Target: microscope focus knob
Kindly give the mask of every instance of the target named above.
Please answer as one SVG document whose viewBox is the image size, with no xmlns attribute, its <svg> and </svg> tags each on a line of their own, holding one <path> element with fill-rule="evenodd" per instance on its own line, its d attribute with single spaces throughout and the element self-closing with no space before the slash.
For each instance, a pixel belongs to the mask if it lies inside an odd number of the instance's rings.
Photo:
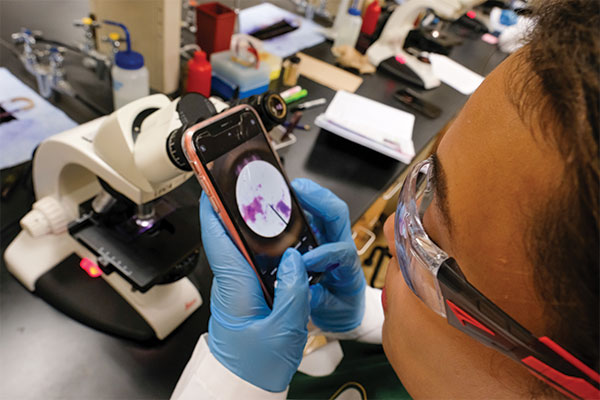
<svg viewBox="0 0 600 400">
<path fill-rule="evenodd" d="M 60 203 L 54 197 L 46 196 L 34 203 L 31 211 L 24 216 L 20 221 L 21 228 L 26 231 L 33 237 L 41 236 L 49 233 L 58 234 L 62 233 L 66 231 L 68 221 L 64 211 Z"/>
</svg>

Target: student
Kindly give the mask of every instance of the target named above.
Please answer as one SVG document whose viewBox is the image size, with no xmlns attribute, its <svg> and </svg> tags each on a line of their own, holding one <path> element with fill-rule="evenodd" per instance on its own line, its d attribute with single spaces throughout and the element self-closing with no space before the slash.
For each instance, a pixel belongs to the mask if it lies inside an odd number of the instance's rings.
<svg viewBox="0 0 600 400">
<path fill-rule="evenodd" d="M 571 396 L 597 399 L 599 324 L 599 162 L 598 158 L 600 15 L 597 2 L 586 0 L 543 1 L 529 44 L 495 69 L 475 92 L 441 140 L 435 154 L 411 170 L 401 192 L 396 215 L 389 218 L 384 229 L 392 254 L 382 298 L 385 317 L 382 333 L 384 351 L 403 385 L 414 398 L 502 398 Z M 258 281 L 221 226 L 206 197 L 201 200 L 202 239 L 214 275 L 209 332 L 202 336 L 175 390 L 173 398 L 239 398 L 282 399 L 302 357 L 308 319 L 333 336 L 358 339 L 372 336 L 382 328 L 374 316 L 379 305 L 375 290 L 366 286 L 352 239 L 346 205 L 331 192 L 305 179 L 292 183 L 303 206 L 320 226 L 326 243 L 302 256 L 291 248 L 282 256 L 272 312 L 266 305 Z M 325 272 L 322 283 L 308 288 L 306 270 Z M 531 374 L 524 364 L 552 383 L 548 385 Z M 517 362 L 504 355 L 512 351 Z"/>
</svg>

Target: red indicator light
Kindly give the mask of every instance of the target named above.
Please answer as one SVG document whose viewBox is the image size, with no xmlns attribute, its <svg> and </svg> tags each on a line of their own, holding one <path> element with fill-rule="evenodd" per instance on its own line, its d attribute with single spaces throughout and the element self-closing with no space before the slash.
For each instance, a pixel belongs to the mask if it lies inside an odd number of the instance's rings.
<svg viewBox="0 0 600 400">
<path fill-rule="evenodd" d="M 476 17 L 476 12 L 472 10 L 466 13 L 467 17 L 471 19 L 475 19 Z"/>
<path fill-rule="evenodd" d="M 90 277 L 95 278 L 103 274 L 100 268 L 94 262 L 87 258 L 82 258 L 80 262 L 80 266 Z"/>
<path fill-rule="evenodd" d="M 406 61 L 402 56 L 398 55 L 396 57 L 395 55 L 395 60 L 399 63 L 401 64 L 405 64 L 406 62 Z"/>
<path fill-rule="evenodd" d="M 191 307 L 196 303 L 196 299 L 194 299 L 186 303 L 185 304 L 185 310 L 187 310 Z"/>
</svg>

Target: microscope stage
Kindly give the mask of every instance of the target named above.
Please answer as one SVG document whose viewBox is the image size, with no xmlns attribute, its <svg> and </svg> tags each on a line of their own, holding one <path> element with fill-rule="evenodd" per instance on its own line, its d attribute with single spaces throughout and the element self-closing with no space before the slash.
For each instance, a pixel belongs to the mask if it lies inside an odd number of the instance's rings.
<svg viewBox="0 0 600 400">
<path fill-rule="evenodd" d="M 196 221 L 198 217 L 197 206 L 175 207 L 162 198 L 156 205 L 156 215 L 151 222 L 145 221 L 141 222 L 133 216 L 126 217 L 117 223 L 106 223 L 89 209 L 89 203 L 82 206 L 87 210 L 80 219 L 69 227 L 70 234 L 77 240 L 97 255 L 99 265 L 105 273 L 117 272 L 137 290 L 145 292 L 156 284 L 172 282 L 188 274 L 196 264 L 200 245 L 200 236 L 199 225 Z"/>
<path fill-rule="evenodd" d="M 80 266 L 81 258 L 75 254 L 71 254 L 52 269 L 40 277 L 36 283 L 35 292 L 38 296 L 56 308 L 72 318 L 96 329 L 115 335 L 141 342 L 151 342 L 156 340 L 156 335 L 151 327 L 132 306 L 102 279 L 91 278 Z"/>
</svg>

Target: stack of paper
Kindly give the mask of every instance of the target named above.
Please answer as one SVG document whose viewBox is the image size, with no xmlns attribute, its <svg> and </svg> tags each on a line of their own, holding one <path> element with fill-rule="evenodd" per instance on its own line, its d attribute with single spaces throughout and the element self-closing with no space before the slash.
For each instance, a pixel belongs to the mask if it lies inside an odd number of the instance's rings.
<svg viewBox="0 0 600 400">
<path fill-rule="evenodd" d="M 325 113 L 320 115 L 315 121 L 316 125 L 333 133 L 398 160 L 406 164 L 410 163 L 415 155 L 414 145 L 412 139 L 412 133 L 415 119 L 414 115 L 352 93 L 344 91 L 338 91 L 329 105 Z"/>
<path fill-rule="evenodd" d="M 431 53 L 429 57 L 432 67 L 433 74 L 441 81 L 455 89 L 463 94 L 468 95 L 472 94 L 484 80 L 482 76 L 472 71 L 448 57 L 439 54 Z"/>
</svg>

